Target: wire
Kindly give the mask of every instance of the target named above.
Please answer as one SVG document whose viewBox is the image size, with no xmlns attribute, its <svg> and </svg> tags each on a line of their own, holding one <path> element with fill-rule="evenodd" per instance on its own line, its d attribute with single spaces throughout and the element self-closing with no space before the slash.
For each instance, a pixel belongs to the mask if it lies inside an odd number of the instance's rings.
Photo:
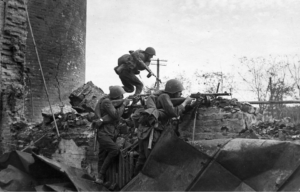
<svg viewBox="0 0 300 192">
<path fill-rule="evenodd" d="M 23 0 L 24 5 L 25 7 L 28 23 L 32 38 L 34 46 L 38 61 L 42 77 L 48 101 L 52 115 L 56 129 L 58 137 L 60 137 L 59 130 L 58 132 L 58 128 L 55 118 L 54 113 L 53 113 L 49 97 L 49 95 L 46 83 L 44 76 L 43 69 L 42 71 L 42 66 L 40 60 L 39 54 L 37 48 L 34 36 L 32 28 L 30 21 L 29 15 L 26 3 L 25 4 L 25 0 Z"/>
</svg>

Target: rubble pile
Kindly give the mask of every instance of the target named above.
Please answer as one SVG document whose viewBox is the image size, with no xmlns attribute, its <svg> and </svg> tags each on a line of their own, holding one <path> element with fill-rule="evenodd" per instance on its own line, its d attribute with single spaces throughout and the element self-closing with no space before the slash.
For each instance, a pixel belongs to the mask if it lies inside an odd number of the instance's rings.
<svg viewBox="0 0 300 192">
<path fill-rule="evenodd" d="M 239 138 L 229 139 L 199 140 L 192 143 L 188 144 L 176 136 L 171 129 L 167 129 L 163 134 L 148 158 L 142 171 L 125 186 L 121 191 L 246 191 L 297 191 L 300 186 L 299 180 L 300 176 L 299 168 L 300 158 L 300 147 L 299 143 L 286 141 L 282 141 L 251 139 L 243 139 Z"/>
<path fill-rule="evenodd" d="M 92 112 L 95 108 L 98 101 L 104 94 L 103 90 L 94 85 L 90 80 L 89 82 L 88 82 L 71 93 L 69 97 L 70 101 L 70 103 L 75 110 L 80 113 L 85 112 Z"/>
<path fill-rule="evenodd" d="M 94 179 L 83 169 L 79 169 L 75 167 L 66 165 L 65 163 L 61 163 L 52 160 L 40 155 L 33 154 L 17 151 L 11 151 L 3 154 L 0 158 L 0 191 L 108 191 L 106 188 L 93 182 Z"/>
<path fill-rule="evenodd" d="M 284 140 L 289 140 L 291 141 L 300 139 L 300 124 L 296 125 L 292 123 L 288 122 L 284 120 L 279 120 L 264 122 L 260 122 L 256 125 L 254 125 L 249 129 L 242 133 L 241 133 L 240 137 L 243 138 L 252 138 L 263 139 Z"/>
<path fill-rule="evenodd" d="M 94 152 L 94 145 L 95 131 L 91 125 L 91 113 L 98 101 L 104 94 L 102 90 L 94 85 L 92 82 L 88 82 L 70 94 L 70 104 L 55 104 L 51 106 L 60 137 L 58 137 L 53 117 L 49 106 L 42 109 L 43 122 L 35 125 L 20 121 L 15 124 L 15 132 L 14 137 L 17 142 L 15 149 L 30 152 L 34 151 L 35 153 L 44 155 L 44 156 L 70 166 L 82 169 L 86 169 L 89 174 L 93 176 L 97 171 L 98 146 L 96 146 Z M 134 143 L 137 139 L 129 134 L 122 134 L 117 139 L 117 143 L 121 148 L 125 148 Z"/>
<path fill-rule="evenodd" d="M 215 99 L 212 99 L 209 103 L 209 107 L 204 106 L 200 106 L 197 111 L 193 111 L 186 114 L 182 117 L 180 127 L 181 135 L 187 140 L 219 139 L 226 138 L 241 138 L 262 139 L 285 140 L 296 140 L 300 139 L 300 125 L 294 125 L 288 117 L 281 120 L 275 120 L 271 118 L 266 118 L 258 112 L 258 109 L 247 103 L 240 102 L 236 99 L 227 99 L 219 97 Z M 196 130 L 193 130 L 194 126 Z"/>
<path fill-rule="evenodd" d="M 183 116 L 182 121 L 180 125 L 180 131 L 183 137 L 187 140 L 215 139 L 228 138 L 233 138 L 238 137 L 240 133 L 248 129 L 254 125 L 258 122 L 258 109 L 250 105 L 250 104 L 238 102 L 236 99 L 225 99 L 221 97 L 217 97 L 209 102 L 209 107 L 202 105 L 195 111 L 190 112 Z"/>
</svg>

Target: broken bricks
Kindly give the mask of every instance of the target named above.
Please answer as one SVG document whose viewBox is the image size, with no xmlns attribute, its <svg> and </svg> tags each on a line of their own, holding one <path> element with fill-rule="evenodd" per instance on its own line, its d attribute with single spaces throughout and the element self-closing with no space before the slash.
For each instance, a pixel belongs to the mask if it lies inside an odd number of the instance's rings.
<svg viewBox="0 0 300 192">
<path fill-rule="evenodd" d="M 89 82 L 88 82 L 71 93 L 69 97 L 70 101 L 70 103 L 75 110 L 80 113 L 85 112 L 93 112 L 95 108 L 98 101 L 104 94 L 103 90 L 94 85 L 90 80 Z"/>
</svg>

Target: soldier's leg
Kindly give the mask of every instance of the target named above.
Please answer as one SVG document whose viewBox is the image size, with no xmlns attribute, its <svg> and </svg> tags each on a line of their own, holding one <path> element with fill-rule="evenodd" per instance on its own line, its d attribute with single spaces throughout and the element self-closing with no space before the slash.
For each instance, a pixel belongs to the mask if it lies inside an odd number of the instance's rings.
<svg viewBox="0 0 300 192">
<path fill-rule="evenodd" d="M 134 87 L 133 84 L 132 84 L 129 76 L 133 75 L 129 72 L 130 71 L 124 70 L 119 74 L 119 77 L 123 85 L 124 90 L 128 93 L 132 93 L 134 91 Z"/>
<path fill-rule="evenodd" d="M 133 86 L 137 87 L 136 88 L 135 95 L 137 95 L 141 93 L 143 88 L 143 83 L 138 79 L 134 73 L 124 70 L 119 76 L 124 86 L 124 90 L 127 92 L 129 91 L 133 92 L 134 89 Z M 131 89 L 132 88 L 133 88 L 133 90 Z M 127 89 L 128 91 L 125 90 Z"/>
<path fill-rule="evenodd" d="M 102 146 L 101 148 L 101 144 L 99 147 L 98 160 L 98 176 L 100 173 L 100 171 L 103 164 L 106 156 L 107 156 L 107 151 L 106 153 L 105 148 L 104 150 Z"/>
<path fill-rule="evenodd" d="M 102 165 L 100 170 L 99 173 L 101 176 L 103 181 L 106 172 L 114 157 L 116 157 L 119 153 L 119 148 L 116 144 L 112 139 L 111 137 L 107 136 L 100 136 L 99 139 L 99 144 L 103 146 L 107 152 L 107 154 Z"/>
<path fill-rule="evenodd" d="M 136 90 L 134 95 L 138 95 L 141 94 L 143 88 L 143 84 L 135 75 L 131 77 L 132 84 L 136 87 Z"/>
<path fill-rule="evenodd" d="M 149 140 L 149 136 L 148 138 L 141 140 L 139 140 L 139 156 L 138 160 L 134 173 L 136 175 L 141 171 L 145 163 L 151 152 L 150 148 L 149 150 L 148 148 Z"/>
<path fill-rule="evenodd" d="M 146 160 L 145 152 L 144 151 L 143 140 L 139 139 L 138 144 L 139 142 L 139 155 L 137 163 L 134 171 L 134 175 L 136 175 L 140 172 L 143 167 Z"/>
</svg>

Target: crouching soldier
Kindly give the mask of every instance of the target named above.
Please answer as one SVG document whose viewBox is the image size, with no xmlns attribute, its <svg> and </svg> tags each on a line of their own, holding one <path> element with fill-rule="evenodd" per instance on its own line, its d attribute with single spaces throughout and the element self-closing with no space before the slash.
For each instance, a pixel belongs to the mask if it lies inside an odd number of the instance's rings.
<svg viewBox="0 0 300 192">
<path fill-rule="evenodd" d="M 102 97 L 97 104 L 95 111 L 98 117 L 103 118 L 103 121 L 98 129 L 97 139 L 99 143 L 99 148 L 98 171 L 98 176 L 96 179 L 96 183 L 102 184 L 104 180 L 105 174 L 114 157 L 116 157 L 119 153 L 119 148 L 115 142 L 118 132 L 117 127 L 121 120 L 121 117 L 124 111 L 125 106 L 129 104 L 128 100 L 121 101 L 119 106 L 115 107 L 111 101 L 116 100 L 123 99 L 123 95 L 125 92 L 121 86 L 109 86 L 109 95 Z"/>
<path fill-rule="evenodd" d="M 181 115 L 184 111 L 187 104 L 191 103 L 192 99 L 189 97 L 186 98 L 183 103 L 178 106 L 174 107 L 172 101 L 171 103 L 171 98 L 180 98 L 184 89 L 182 83 L 176 79 L 172 79 L 166 82 L 165 90 L 157 97 L 153 96 L 149 96 L 146 102 L 147 109 L 143 112 L 141 112 L 141 116 L 139 120 L 138 136 L 139 140 L 139 156 L 136 168 L 135 169 L 135 176 L 143 168 L 144 164 L 156 142 L 157 142 L 163 130 L 168 126 L 172 126 L 170 121 L 173 117 L 177 117 Z"/>
<path fill-rule="evenodd" d="M 119 77 L 122 82 L 124 90 L 128 93 L 132 93 L 134 91 L 134 87 L 136 88 L 134 96 L 135 95 L 137 95 L 141 93 L 143 88 L 143 83 L 135 76 L 141 73 L 139 72 L 145 70 L 146 70 L 150 73 L 147 76 L 148 78 L 151 77 L 151 74 L 148 67 L 149 67 L 151 60 L 151 59 L 156 53 L 156 51 L 151 47 L 147 47 L 145 51 L 141 50 L 133 51 L 129 51 L 130 54 L 126 54 L 122 56 L 118 59 L 118 66 L 114 68 L 115 72 L 119 75 Z"/>
</svg>

